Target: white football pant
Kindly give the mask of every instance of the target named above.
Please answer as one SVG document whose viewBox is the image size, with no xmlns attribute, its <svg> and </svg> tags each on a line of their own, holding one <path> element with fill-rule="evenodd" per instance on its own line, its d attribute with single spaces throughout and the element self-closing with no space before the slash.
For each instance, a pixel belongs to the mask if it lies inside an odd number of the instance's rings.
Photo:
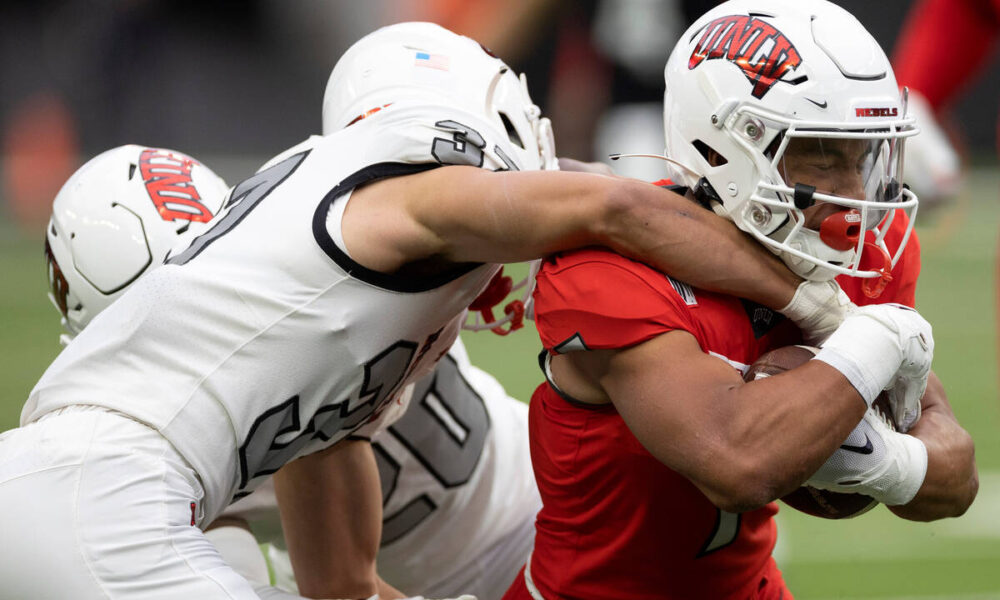
<svg viewBox="0 0 1000 600">
<path fill-rule="evenodd" d="M 167 441 L 154 430 L 118 413 L 98 407 L 72 406 L 45 415 L 37 421 L 0 435 L 0 599 L 66 600 L 247 599 L 259 598 L 250 584 L 226 564 L 198 526 L 203 490 L 196 474 Z"/>
</svg>

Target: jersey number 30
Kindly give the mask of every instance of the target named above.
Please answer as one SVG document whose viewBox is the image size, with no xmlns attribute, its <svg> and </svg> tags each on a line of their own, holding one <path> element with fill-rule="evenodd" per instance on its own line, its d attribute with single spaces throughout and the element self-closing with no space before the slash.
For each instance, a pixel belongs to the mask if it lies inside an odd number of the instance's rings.
<svg viewBox="0 0 1000 600">
<path fill-rule="evenodd" d="M 416 385 L 410 406 L 402 418 L 389 428 L 388 433 L 407 449 L 408 453 L 444 488 L 454 488 L 466 484 L 472 476 L 480 460 L 490 426 L 490 419 L 483 399 L 462 375 L 454 359 L 447 355 L 438 365 L 433 374 L 419 381 Z M 383 525 L 382 544 L 389 544 L 413 529 L 438 507 L 426 494 L 421 494 L 396 511 L 386 515 Z M 373 445 L 382 485 L 383 505 L 387 505 L 396 489 L 402 466 L 375 441 Z"/>
</svg>

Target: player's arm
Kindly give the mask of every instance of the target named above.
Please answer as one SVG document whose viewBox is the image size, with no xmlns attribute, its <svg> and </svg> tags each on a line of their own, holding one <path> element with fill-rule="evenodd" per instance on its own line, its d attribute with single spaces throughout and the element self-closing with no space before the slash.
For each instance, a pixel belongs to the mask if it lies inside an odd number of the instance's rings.
<svg viewBox="0 0 1000 600">
<path fill-rule="evenodd" d="M 731 512 L 743 512 L 792 491 L 814 473 L 847 437 L 883 389 L 901 387 L 920 398 L 934 352 L 930 326 L 917 312 L 894 304 L 855 308 L 812 361 L 780 374 L 746 383 L 732 365 L 704 352 L 692 334 L 679 328 L 626 348 L 569 353 L 552 359 L 554 382 L 573 397 L 586 402 L 612 402 L 642 445 L 663 463 L 689 478 L 718 507 Z M 926 453 L 920 441 L 904 435 L 910 442 L 893 449 L 892 469 L 880 473 L 876 499 L 891 505 L 910 503 L 922 483 L 926 469 Z"/>
<path fill-rule="evenodd" d="M 283 530 L 301 595 L 316 598 L 368 598 L 378 591 L 376 559 L 381 533 L 381 493 L 378 472 L 370 444 L 367 440 L 346 440 L 328 449 L 290 462 L 273 476 Z"/>
<path fill-rule="evenodd" d="M 941 381 L 932 372 L 922 403 L 921 417 L 908 433 L 920 439 L 927 448 L 928 462 L 927 473 L 923 483 L 914 499 L 906 505 L 889 507 L 898 516 L 911 520 L 926 521 L 962 515 L 972 503 L 978 491 L 978 477 L 974 453 L 974 445 L 970 435 L 962 428 L 952 410 Z"/>
<path fill-rule="evenodd" d="M 582 400 L 600 402 L 603 397 L 609 398 L 638 440 L 653 456 L 694 483 L 717 506 L 725 511 L 740 512 L 756 508 L 796 488 L 828 458 L 859 421 L 867 405 L 846 377 L 831 366 L 815 360 L 780 375 L 744 384 L 740 374 L 726 362 L 703 352 L 695 338 L 686 331 L 674 330 L 627 349 L 576 352 L 552 358 L 554 380 L 567 393 Z"/>
<path fill-rule="evenodd" d="M 538 258 L 558 251 L 587 246 L 606 246 L 701 288 L 738 295 L 780 310 L 788 304 L 800 282 L 774 255 L 742 234 L 729 222 L 670 191 L 635 180 L 584 173 L 548 172 L 494 172 L 471 167 L 448 166 L 413 175 L 379 181 L 356 190 L 344 216 L 343 235 L 354 260 L 380 272 L 394 272 L 415 261 L 438 259 L 445 264 L 469 262 L 516 262 Z"/>
</svg>

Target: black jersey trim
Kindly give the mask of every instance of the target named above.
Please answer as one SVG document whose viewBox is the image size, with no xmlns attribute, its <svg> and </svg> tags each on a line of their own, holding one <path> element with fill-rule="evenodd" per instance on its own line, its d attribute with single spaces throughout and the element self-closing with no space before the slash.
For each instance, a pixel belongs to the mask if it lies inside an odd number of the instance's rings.
<svg viewBox="0 0 1000 600">
<path fill-rule="evenodd" d="M 561 390 L 549 377 L 546 367 L 546 362 L 549 355 L 547 350 L 543 349 L 538 356 L 538 360 L 539 366 L 548 385 L 562 400 L 574 407 L 592 411 L 596 411 L 617 412 L 613 404 L 596 404 L 583 402 L 574 398 Z"/>
<path fill-rule="evenodd" d="M 697 559 L 712 554 L 729 546 L 739 539 L 740 530 L 742 525 L 742 513 L 736 513 L 737 519 L 735 529 L 735 535 L 727 542 L 717 547 L 709 549 L 710 544 L 713 542 L 721 527 L 722 514 L 721 509 L 717 509 L 716 519 L 711 533 L 704 544 L 695 557 Z"/>
<path fill-rule="evenodd" d="M 378 272 L 358 264 L 339 248 L 327 231 L 326 222 L 330 208 L 335 200 L 340 196 L 363 184 L 379 179 L 416 174 L 442 166 L 435 163 L 412 164 L 407 163 L 384 162 L 370 165 L 347 177 L 331 190 L 321 201 L 314 214 L 313 223 L 313 231 L 314 237 L 320 247 L 335 263 L 355 278 L 371 285 L 387 290 L 406 293 L 416 293 L 431 290 L 451 282 L 479 267 L 483 263 L 463 263 L 442 273 L 431 276 L 403 276 Z"/>
</svg>

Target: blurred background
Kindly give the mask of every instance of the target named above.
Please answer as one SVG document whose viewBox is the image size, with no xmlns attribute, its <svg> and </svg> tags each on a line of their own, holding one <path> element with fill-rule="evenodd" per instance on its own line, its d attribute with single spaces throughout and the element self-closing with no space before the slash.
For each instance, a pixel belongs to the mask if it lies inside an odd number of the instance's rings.
<svg viewBox="0 0 1000 600">
<path fill-rule="evenodd" d="M 47 302 L 42 240 L 53 197 L 70 174 L 91 156 L 116 145 L 133 143 L 172 148 L 195 156 L 233 185 L 275 154 L 320 130 L 320 110 L 327 76 L 342 50 L 377 26 L 405 20 L 431 20 L 479 40 L 528 77 L 534 99 L 553 120 L 560 156 L 604 161 L 610 152 L 662 152 L 662 70 L 671 46 L 690 21 L 716 3 L 706 0 L 219 0 L 5 0 L 0 13 L 0 431 L 16 426 L 22 400 L 58 350 L 58 314 Z M 1000 197 L 997 144 L 1000 73 L 996 40 L 1000 26 L 1000 0 L 838 1 L 869 29 L 892 57 L 899 81 L 917 90 L 929 123 L 926 139 L 936 140 L 923 164 L 908 170 L 908 179 L 923 187 L 918 229 L 925 257 L 917 305 L 934 325 L 939 348 L 935 363 L 958 414 L 976 441 L 983 486 L 974 508 L 960 519 L 927 525 L 901 522 L 882 509 L 850 522 L 825 522 L 782 510 L 777 555 L 796 598 L 1000 598 L 1000 403 L 997 396 L 995 260 Z M 485 333 L 467 337 L 474 361 L 496 374 L 514 395 L 526 400 L 540 379 L 535 360 L 539 344 L 532 331 L 501 339 Z M 665 175 L 657 161 L 634 159 L 611 165 L 622 174 L 653 180 Z"/>
</svg>

